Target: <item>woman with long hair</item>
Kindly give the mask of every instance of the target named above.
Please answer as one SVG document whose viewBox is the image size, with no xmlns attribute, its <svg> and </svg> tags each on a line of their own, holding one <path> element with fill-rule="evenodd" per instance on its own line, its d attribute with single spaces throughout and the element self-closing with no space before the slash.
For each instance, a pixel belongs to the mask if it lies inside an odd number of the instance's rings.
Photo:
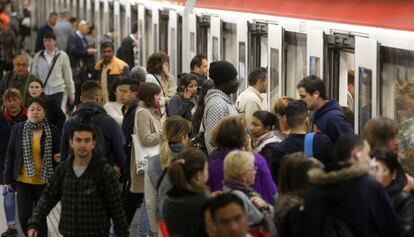
<svg viewBox="0 0 414 237">
<path fill-rule="evenodd" d="M 192 148 L 190 148 L 180 154 L 170 166 L 168 170 L 168 177 L 171 183 L 172 187 L 167 193 L 163 206 L 163 216 L 170 236 L 181 236 L 185 237 L 198 236 L 205 236 L 203 220 L 203 208 L 209 197 L 209 190 L 206 184 L 208 177 L 208 164 L 207 157 L 202 151 Z"/>
<path fill-rule="evenodd" d="M 28 104 L 28 120 L 20 123 L 15 126 L 11 135 L 7 152 L 5 167 L 5 182 L 9 190 L 17 189 L 17 197 L 18 215 L 23 233 L 27 233 L 28 228 L 27 223 L 32 214 L 34 208 L 39 199 L 42 192 L 52 175 L 54 167 L 59 159 L 59 134 L 56 127 L 49 123 L 46 118 L 46 105 L 42 98 L 35 97 L 30 100 Z M 47 236 L 47 224 L 45 219 L 43 224 L 39 230 L 39 236 Z"/>
<path fill-rule="evenodd" d="M 163 139 L 160 148 L 160 154 L 149 159 L 148 162 L 147 172 L 145 172 L 145 178 L 144 195 L 151 227 L 153 232 L 158 232 L 158 227 L 157 222 L 159 222 L 161 227 L 166 226 L 162 216 L 162 204 L 166 196 L 166 192 L 171 188 L 171 184 L 167 175 L 168 170 L 170 166 L 175 160 L 178 155 L 185 149 L 189 142 L 189 138 L 188 136 L 191 132 L 191 126 L 190 122 L 178 116 L 170 116 L 163 125 Z"/>
</svg>

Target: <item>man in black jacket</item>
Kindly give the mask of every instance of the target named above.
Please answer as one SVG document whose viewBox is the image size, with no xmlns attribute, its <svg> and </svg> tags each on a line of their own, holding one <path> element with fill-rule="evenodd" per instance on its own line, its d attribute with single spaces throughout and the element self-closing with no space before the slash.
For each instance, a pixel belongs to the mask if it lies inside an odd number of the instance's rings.
<svg viewBox="0 0 414 237">
<path fill-rule="evenodd" d="M 329 236 L 333 236 L 332 231 L 344 230 L 346 229 L 356 237 L 377 237 L 400 236 L 400 230 L 397 217 L 389 200 L 381 185 L 370 173 L 370 159 L 369 155 L 370 149 L 369 144 L 361 138 L 353 134 L 347 134 L 340 137 L 337 142 L 335 148 L 335 159 L 333 164 L 325 168 L 325 171 L 319 170 L 311 170 L 309 173 L 309 178 L 313 186 L 308 192 L 306 196 L 304 209 L 305 211 L 305 228 L 307 236 L 312 237 Z M 337 228 L 332 228 L 335 223 Z M 330 232 L 328 227 L 331 227 Z"/>
<path fill-rule="evenodd" d="M 93 130 L 88 124 L 78 124 L 71 133 L 70 140 L 70 145 L 75 154 L 65 161 L 57 167 L 52 178 L 45 189 L 38 203 L 28 224 L 28 237 L 37 237 L 40 222 L 44 220 L 55 205 L 60 201 L 62 209 L 59 226 L 59 230 L 64 237 L 87 236 L 108 236 L 111 224 L 110 219 L 114 224 L 114 228 L 116 236 L 121 237 L 127 237 L 129 233 L 124 211 L 122 207 L 121 196 L 121 192 L 119 187 L 118 178 L 111 166 L 107 164 L 102 160 L 94 156 L 93 152 L 96 142 Z"/>
<path fill-rule="evenodd" d="M 138 105 L 137 95 L 139 87 L 138 81 L 131 79 L 125 79 L 120 81 L 116 88 L 118 94 L 120 99 L 120 102 L 124 105 L 122 109 L 123 109 L 124 117 L 122 123 L 122 128 L 125 138 L 126 142 L 124 146 L 124 149 L 126 156 L 125 166 L 123 174 L 124 174 L 123 180 L 124 184 L 123 190 L 124 200 L 124 206 L 127 219 L 128 223 L 130 224 L 135 214 L 137 207 L 141 204 L 143 197 L 143 193 L 134 193 L 130 192 L 130 168 L 132 143 L 132 139 L 131 135 L 133 132 L 135 120 L 135 112 Z"/>
<path fill-rule="evenodd" d="M 138 26 L 136 22 L 132 27 L 132 31 L 130 35 L 126 37 L 122 40 L 121 45 L 117 52 L 117 57 L 119 58 L 128 64 L 129 68 L 133 68 L 135 65 L 139 65 L 140 64 L 139 59 L 139 52 L 138 41 L 139 37 L 138 32 Z"/>
<path fill-rule="evenodd" d="M 107 114 L 105 110 L 100 104 L 102 100 L 102 93 L 101 88 L 98 82 L 89 80 L 82 85 L 81 92 L 81 100 L 82 102 L 74 113 L 72 118 L 66 121 L 63 127 L 61 145 L 61 152 L 62 160 L 65 160 L 70 154 L 69 140 L 71 132 L 75 129 L 76 124 L 80 121 L 84 121 L 89 118 L 94 121 L 94 125 L 100 132 L 100 134 L 96 133 L 97 139 L 97 146 L 95 150 L 95 153 L 102 150 L 103 153 L 107 162 L 114 166 L 115 171 L 120 175 L 124 166 L 125 156 L 123 148 L 125 140 L 123 133 L 114 119 Z M 100 144 L 101 140 L 104 144 Z"/>
</svg>

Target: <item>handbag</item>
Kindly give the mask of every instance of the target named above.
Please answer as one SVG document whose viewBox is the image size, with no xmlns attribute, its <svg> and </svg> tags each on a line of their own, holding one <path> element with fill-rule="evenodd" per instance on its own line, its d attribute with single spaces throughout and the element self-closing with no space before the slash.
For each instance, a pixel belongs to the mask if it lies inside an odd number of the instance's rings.
<svg viewBox="0 0 414 237">
<path fill-rule="evenodd" d="M 190 142 L 191 146 L 202 151 L 206 154 L 208 154 L 206 145 L 205 141 L 204 132 L 204 123 L 203 125 L 204 117 L 201 122 L 201 125 L 199 133 L 196 136 L 192 138 Z"/>
<path fill-rule="evenodd" d="M 160 144 L 153 146 L 148 147 L 141 144 L 138 134 L 136 133 L 137 127 L 137 116 L 138 112 L 144 110 L 144 108 L 140 108 L 136 110 L 135 119 L 134 134 L 131 134 L 134 149 L 134 153 L 136 162 L 136 166 L 137 174 L 142 174 L 146 168 L 148 161 L 149 158 L 158 155 L 160 152 Z"/>
</svg>

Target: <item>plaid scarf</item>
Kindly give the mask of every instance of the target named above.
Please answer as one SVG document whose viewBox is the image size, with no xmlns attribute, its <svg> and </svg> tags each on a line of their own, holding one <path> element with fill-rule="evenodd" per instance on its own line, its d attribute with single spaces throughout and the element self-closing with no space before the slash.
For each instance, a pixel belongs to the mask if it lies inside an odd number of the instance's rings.
<svg viewBox="0 0 414 237">
<path fill-rule="evenodd" d="M 260 197 L 260 194 L 259 194 L 252 188 L 241 182 L 237 180 L 231 179 L 233 180 L 224 180 L 223 182 L 224 186 L 232 190 L 238 190 L 246 194 L 249 198 L 257 196 Z"/>
<path fill-rule="evenodd" d="M 49 179 L 53 174 L 52 155 L 52 133 L 49 125 L 46 119 L 45 119 L 40 123 L 35 124 L 29 121 L 25 122 L 23 130 L 23 155 L 24 163 L 28 177 L 31 178 L 35 175 L 35 169 L 32 154 L 33 130 L 42 129 L 45 134 L 44 153 L 42 159 L 42 171 L 41 169 L 42 182 L 47 183 Z"/>
</svg>

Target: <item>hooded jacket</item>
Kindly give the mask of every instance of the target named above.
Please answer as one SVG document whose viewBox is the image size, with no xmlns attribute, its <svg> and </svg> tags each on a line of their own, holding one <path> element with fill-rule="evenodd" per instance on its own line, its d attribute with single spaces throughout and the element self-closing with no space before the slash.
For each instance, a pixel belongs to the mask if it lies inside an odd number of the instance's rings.
<svg viewBox="0 0 414 237">
<path fill-rule="evenodd" d="M 207 149 L 209 154 L 215 149 L 210 144 L 211 134 L 212 136 L 212 131 L 215 125 L 223 118 L 229 115 L 236 115 L 238 114 L 237 110 L 233 101 L 230 97 L 220 90 L 216 89 L 210 89 L 207 94 L 204 100 L 205 102 L 205 106 L 202 124 L 204 127 L 204 136 Z"/>
<path fill-rule="evenodd" d="M 353 233 L 357 237 L 380 237 L 399 236 L 400 232 L 397 217 L 389 200 L 381 185 L 369 173 L 369 168 L 365 166 L 345 164 L 332 166 L 327 172 L 317 169 L 309 171 L 309 178 L 313 186 L 308 192 L 305 199 L 305 227 L 307 236 L 312 237 L 322 236 L 326 221 L 330 215 L 334 215 L 345 224 Z"/>
<path fill-rule="evenodd" d="M 354 133 L 352 126 L 347 120 L 343 113 L 342 109 L 338 103 L 335 99 L 329 99 L 313 116 L 312 122 L 316 125 L 317 129 L 328 136 L 335 145 L 337 139 L 343 134 Z"/>
<path fill-rule="evenodd" d="M 61 156 L 64 161 L 69 155 L 69 141 L 71 132 L 75 129 L 76 119 L 77 116 L 83 116 L 87 114 L 93 114 L 93 116 L 97 116 L 102 115 L 97 124 L 101 129 L 105 140 L 105 145 L 107 157 L 111 157 L 115 160 L 109 160 L 108 162 L 112 164 L 116 164 L 120 168 L 124 167 L 125 156 L 124 152 L 123 147 L 125 143 L 125 139 L 122 131 L 114 119 L 109 116 L 103 108 L 99 105 L 95 103 L 91 102 L 87 102 L 79 105 L 77 110 L 73 113 L 73 117 L 65 122 L 62 133 L 61 148 Z"/>
</svg>

